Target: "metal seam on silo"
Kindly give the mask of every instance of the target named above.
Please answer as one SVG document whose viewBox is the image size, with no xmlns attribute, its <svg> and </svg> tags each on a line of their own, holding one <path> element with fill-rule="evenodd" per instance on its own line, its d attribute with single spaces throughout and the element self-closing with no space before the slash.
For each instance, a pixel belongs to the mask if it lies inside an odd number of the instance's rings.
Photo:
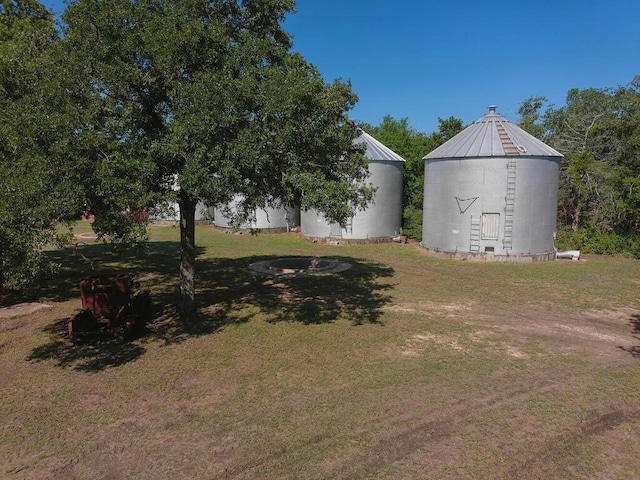
<svg viewBox="0 0 640 480">
<path fill-rule="evenodd" d="M 459 157 L 465 157 L 469 156 L 471 149 L 476 142 L 478 137 L 482 135 L 482 133 L 479 129 L 475 131 L 471 129 L 469 129 L 464 143 L 461 145 L 460 150 L 462 150 L 462 147 L 466 147 L 462 155 L 459 155 Z"/>
</svg>

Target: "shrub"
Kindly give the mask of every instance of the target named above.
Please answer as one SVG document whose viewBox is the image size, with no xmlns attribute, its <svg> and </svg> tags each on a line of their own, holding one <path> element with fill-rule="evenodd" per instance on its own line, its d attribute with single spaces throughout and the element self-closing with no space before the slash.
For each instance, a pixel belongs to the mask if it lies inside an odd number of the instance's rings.
<svg viewBox="0 0 640 480">
<path fill-rule="evenodd" d="M 627 236 L 611 233 L 601 233 L 594 229 L 588 228 L 576 230 L 566 230 L 558 232 L 556 244 L 558 250 L 569 250 L 578 249 L 585 253 L 606 254 L 628 254 L 640 259 L 640 238 L 636 236 Z"/>
<path fill-rule="evenodd" d="M 411 205 L 409 205 L 404 208 L 403 215 L 403 233 L 407 235 L 411 238 L 420 241 L 422 240 L 422 223 L 423 211 Z"/>
</svg>

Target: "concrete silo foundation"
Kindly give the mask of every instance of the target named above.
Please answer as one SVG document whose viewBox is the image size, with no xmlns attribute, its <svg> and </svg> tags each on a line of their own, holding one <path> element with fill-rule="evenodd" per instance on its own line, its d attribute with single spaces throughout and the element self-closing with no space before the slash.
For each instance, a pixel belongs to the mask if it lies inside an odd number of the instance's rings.
<svg viewBox="0 0 640 480">
<path fill-rule="evenodd" d="M 448 252 L 430 248 L 423 246 L 424 250 L 429 254 L 442 258 L 447 258 L 465 261 L 486 262 L 517 263 L 524 263 L 543 262 L 555 260 L 556 256 L 556 251 L 533 254 L 496 255 L 485 253 L 455 252 Z"/>
</svg>

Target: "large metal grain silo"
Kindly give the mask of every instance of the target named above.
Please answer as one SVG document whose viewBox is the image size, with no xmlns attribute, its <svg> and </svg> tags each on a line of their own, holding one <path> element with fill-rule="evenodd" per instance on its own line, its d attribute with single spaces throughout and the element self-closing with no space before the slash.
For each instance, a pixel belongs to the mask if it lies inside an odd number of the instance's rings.
<svg viewBox="0 0 640 480">
<path fill-rule="evenodd" d="M 529 134 L 497 113 L 495 106 L 491 106 L 488 113 L 454 137 L 424 157 L 425 167 L 423 228 L 422 246 L 431 251 L 460 258 L 479 259 L 498 261 L 537 261 L 555 259 L 554 239 L 556 224 L 560 153 Z"/>
<path fill-rule="evenodd" d="M 367 182 L 372 184 L 376 189 L 373 199 L 366 209 L 358 212 L 343 225 L 329 222 L 321 213 L 312 209 L 301 212 L 301 231 L 304 236 L 322 240 L 349 241 L 387 241 L 401 233 L 404 159 L 387 147 L 365 132 L 361 132 L 360 136 L 354 140 L 354 144 L 366 144 L 365 156 L 369 159 L 368 166 L 369 174 Z"/>
<path fill-rule="evenodd" d="M 253 218 L 241 225 L 233 225 L 232 220 L 233 214 L 237 212 L 238 207 L 243 197 L 237 194 L 225 208 L 219 207 L 214 209 L 214 219 L 215 227 L 221 229 L 229 229 L 236 228 L 242 230 L 259 230 L 271 232 L 280 232 L 289 231 L 299 225 L 299 209 L 294 207 L 278 206 L 257 208 L 253 214 Z"/>
</svg>

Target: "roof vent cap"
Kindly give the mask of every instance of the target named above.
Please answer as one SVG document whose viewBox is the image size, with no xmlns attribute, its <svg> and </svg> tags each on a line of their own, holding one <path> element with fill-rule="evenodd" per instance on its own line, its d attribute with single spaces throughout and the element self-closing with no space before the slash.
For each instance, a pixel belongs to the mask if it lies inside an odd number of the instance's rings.
<svg viewBox="0 0 640 480">
<path fill-rule="evenodd" d="M 489 113 L 490 114 L 496 114 L 497 106 L 498 105 L 490 105 L 489 107 L 488 105 Z"/>
</svg>

